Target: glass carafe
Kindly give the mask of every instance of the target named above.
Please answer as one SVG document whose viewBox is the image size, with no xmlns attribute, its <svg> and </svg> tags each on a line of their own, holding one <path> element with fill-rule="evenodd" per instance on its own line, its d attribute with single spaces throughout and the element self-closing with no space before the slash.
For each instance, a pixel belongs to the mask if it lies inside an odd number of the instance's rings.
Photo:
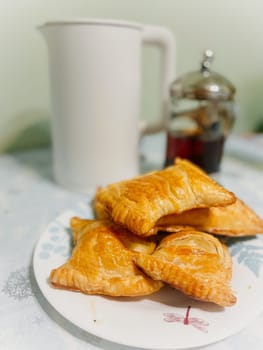
<svg viewBox="0 0 263 350">
<path fill-rule="evenodd" d="M 213 57 L 213 53 L 210 49 L 205 51 L 200 71 L 189 73 L 179 78 L 172 84 L 170 92 L 171 98 L 171 105 L 170 118 L 168 123 L 167 140 L 166 159 L 165 166 L 173 164 L 176 157 L 186 158 L 198 165 L 208 173 L 219 172 L 225 141 L 232 128 L 235 118 L 235 105 L 234 100 L 235 88 L 227 79 L 217 73 L 211 72 L 210 67 Z"/>
</svg>

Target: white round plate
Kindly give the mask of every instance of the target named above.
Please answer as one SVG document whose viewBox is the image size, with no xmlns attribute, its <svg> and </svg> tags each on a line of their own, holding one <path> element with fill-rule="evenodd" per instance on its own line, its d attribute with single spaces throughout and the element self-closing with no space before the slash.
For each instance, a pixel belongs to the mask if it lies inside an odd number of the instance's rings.
<svg viewBox="0 0 263 350">
<path fill-rule="evenodd" d="M 263 300 L 262 296 L 263 288 L 262 268 L 263 262 L 263 241 L 257 237 L 242 239 L 230 239 L 228 243 L 233 259 L 233 269 L 232 288 L 235 292 L 237 297 L 236 305 L 224 309 L 213 304 L 192 300 L 167 286 L 155 294 L 141 298 L 116 298 L 89 295 L 52 288 L 48 282 L 50 271 L 64 263 L 70 255 L 71 249 L 71 235 L 69 227 L 69 219 L 75 215 L 92 218 L 92 208 L 80 204 L 77 208 L 64 213 L 51 223 L 41 236 L 36 246 L 33 259 L 35 277 L 41 291 L 50 304 L 65 318 L 88 333 L 119 344 L 150 349 L 184 349 L 206 345 L 223 339 L 241 330 L 260 314 L 263 309 Z"/>
</svg>

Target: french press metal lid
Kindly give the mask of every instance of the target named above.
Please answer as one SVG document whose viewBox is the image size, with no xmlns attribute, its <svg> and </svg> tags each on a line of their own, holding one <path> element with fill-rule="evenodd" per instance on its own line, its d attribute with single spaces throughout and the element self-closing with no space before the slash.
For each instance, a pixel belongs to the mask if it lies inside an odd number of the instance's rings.
<svg viewBox="0 0 263 350">
<path fill-rule="evenodd" d="M 172 97 L 177 98 L 182 98 L 202 100 L 219 100 L 224 101 L 229 100 L 233 100 L 236 91 L 235 88 L 231 82 L 223 76 L 215 72 L 211 71 L 211 64 L 214 58 L 214 54 L 212 50 L 208 49 L 204 52 L 202 63 L 201 61 L 201 68 L 199 71 L 191 72 L 186 74 L 174 81 L 171 87 L 170 93 Z"/>
</svg>

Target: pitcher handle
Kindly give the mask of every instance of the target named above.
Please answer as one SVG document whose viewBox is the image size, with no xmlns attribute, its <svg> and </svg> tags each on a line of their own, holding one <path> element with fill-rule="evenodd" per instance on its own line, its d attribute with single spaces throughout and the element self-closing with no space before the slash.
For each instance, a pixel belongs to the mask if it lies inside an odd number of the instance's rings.
<svg viewBox="0 0 263 350">
<path fill-rule="evenodd" d="M 144 26 L 142 36 L 143 43 L 148 43 L 159 47 L 162 52 L 162 62 L 161 85 L 161 94 L 160 98 L 161 102 L 160 115 L 157 122 L 150 123 L 144 122 L 140 125 L 140 134 L 148 134 L 158 132 L 165 129 L 167 124 L 169 113 L 169 92 L 170 86 L 172 82 L 175 78 L 175 39 L 171 31 L 163 27 L 153 26 Z"/>
</svg>

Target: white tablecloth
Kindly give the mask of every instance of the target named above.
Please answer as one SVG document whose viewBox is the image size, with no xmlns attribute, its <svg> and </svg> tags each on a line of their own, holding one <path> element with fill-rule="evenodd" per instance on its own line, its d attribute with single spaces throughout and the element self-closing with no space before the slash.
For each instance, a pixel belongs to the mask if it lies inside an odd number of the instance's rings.
<svg viewBox="0 0 263 350">
<path fill-rule="evenodd" d="M 0 350 L 65 349 L 119 349 L 123 350 L 128 348 L 109 342 L 88 334 L 68 322 L 55 311 L 47 302 L 39 290 L 32 272 L 32 254 L 36 243 L 49 222 L 56 218 L 60 213 L 70 207 L 77 201 L 85 200 L 87 196 L 70 192 L 56 185 L 52 179 L 51 154 L 49 149 L 40 149 L 8 154 L 0 156 L 0 312 Z M 262 170 L 251 167 L 247 167 L 246 163 L 225 156 L 222 166 L 222 171 L 217 177 L 221 183 L 247 202 L 263 218 L 263 181 Z M 211 350 L 259 350 L 263 349 L 263 312 L 260 317 L 239 333 L 218 343 L 210 345 L 205 348 Z M 156 137 L 142 139 L 142 158 L 144 162 L 143 171 L 156 167 L 160 167 L 163 161 L 164 148 L 162 140 Z"/>
</svg>

